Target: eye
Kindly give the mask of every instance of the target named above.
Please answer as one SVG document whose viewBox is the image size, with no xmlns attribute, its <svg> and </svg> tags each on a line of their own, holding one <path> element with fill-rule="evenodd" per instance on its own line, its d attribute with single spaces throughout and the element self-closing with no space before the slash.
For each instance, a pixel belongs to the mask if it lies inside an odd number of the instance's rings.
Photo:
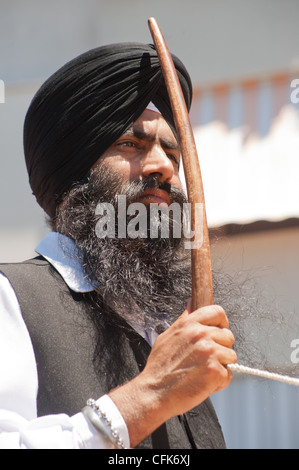
<svg viewBox="0 0 299 470">
<path fill-rule="evenodd" d="M 168 158 L 173 161 L 176 165 L 177 166 L 179 167 L 180 163 L 180 159 L 175 155 L 170 153 L 167 153 Z"/>
<path fill-rule="evenodd" d="M 136 143 L 131 141 L 121 141 L 117 143 L 118 146 L 131 147 L 136 147 Z"/>
</svg>

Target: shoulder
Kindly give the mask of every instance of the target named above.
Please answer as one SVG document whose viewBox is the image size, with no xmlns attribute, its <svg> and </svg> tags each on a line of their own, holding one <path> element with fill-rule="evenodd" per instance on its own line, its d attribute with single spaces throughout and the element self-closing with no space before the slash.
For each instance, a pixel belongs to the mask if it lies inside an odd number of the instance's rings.
<svg viewBox="0 0 299 470">
<path fill-rule="evenodd" d="M 44 266 L 49 264 L 47 260 L 43 257 L 39 255 L 33 258 L 26 260 L 18 262 L 6 263 L 0 263 L 0 272 L 3 272 L 2 273 L 7 271 L 11 272 L 21 270 L 32 267 L 33 266 Z"/>
<path fill-rule="evenodd" d="M 27 306 L 31 308 L 40 308 L 43 303 L 52 299 L 53 301 L 54 292 L 60 292 L 68 288 L 62 278 L 48 261 L 41 256 L 21 262 L 0 264 L 0 272 L 8 281 L 21 306 L 23 312 Z M 3 280 L 4 288 L 8 290 L 7 284 Z"/>
<path fill-rule="evenodd" d="M 20 306 L 15 292 L 9 280 L 6 276 L 0 272 L 0 317 L 1 333 L 10 336 L 14 330 L 16 337 L 19 331 L 21 336 L 24 332 L 24 326 Z M 3 335 L 2 338 L 3 341 Z"/>
<path fill-rule="evenodd" d="M 37 256 L 37 257 L 23 261 L 19 262 L 9 263 L 0 263 L 0 273 L 10 280 L 12 284 L 14 281 L 19 281 L 30 282 L 31 277 L 38 277 L 43 275 L 43 273 L 51 272 L 53 269 L 49 262 L 41 256 Z"/>
<path fill-rule="evenodd" d="M 5 310 L 11 306 L 14 306 L 15 300 L 15 296 L 14 291 L 10 282 L 8 278 L 2 273 L 0 268 L 0 307 L 1 311 Z"/>
</svg>

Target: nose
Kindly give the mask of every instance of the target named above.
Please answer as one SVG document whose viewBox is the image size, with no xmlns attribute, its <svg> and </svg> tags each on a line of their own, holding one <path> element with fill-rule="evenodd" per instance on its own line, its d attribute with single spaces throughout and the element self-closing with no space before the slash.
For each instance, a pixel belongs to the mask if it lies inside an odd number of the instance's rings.
<svg viewBox="0 0 299 470">
<path fill-rule="evenodd" d="M 144 177 L 157 176 L 158 174 L 160 182 L 170 182 L 174 174 L 174 169 L 173 164 L 163 149 L 159 144 L 154 144 L 151 148 L 147 153 L 143 161 L 142 168 L 142 176 Z"/>
</svg>

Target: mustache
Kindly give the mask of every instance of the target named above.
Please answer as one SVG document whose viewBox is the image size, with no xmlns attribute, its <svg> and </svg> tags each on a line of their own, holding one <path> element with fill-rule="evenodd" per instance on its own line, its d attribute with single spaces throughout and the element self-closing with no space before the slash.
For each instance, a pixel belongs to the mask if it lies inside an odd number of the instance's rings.
<svg viewBox="0 0 299 470">
<path fill-rule="evenodd" d="M 142 190 L 151 189 L 160 189 L 165 191 L 170 195 L 173 190 L 174 192 L 175 187 L 169 183 L 167 182 L 160 182 L 158 176 L 151 176 L 146 178 L 141 181 L 142 189 Z"/>
<path fill-rule="evenodd" d="M 171 203 L 177 201 L 181 203 L 187 202 L 187 197 L 182 189 L 167 182 L 161 182 L 158 175 L 155 175 L 144 178 L 141 180 L 134 180 L 127 185 L 126 188 L 123 188 L 123 194 L 125 194 L 129 203 L 134 202 L 139 199 L 143 192 L 148 189 L 156 189 L 165 191 L 169 196 Z"/>
</svg>

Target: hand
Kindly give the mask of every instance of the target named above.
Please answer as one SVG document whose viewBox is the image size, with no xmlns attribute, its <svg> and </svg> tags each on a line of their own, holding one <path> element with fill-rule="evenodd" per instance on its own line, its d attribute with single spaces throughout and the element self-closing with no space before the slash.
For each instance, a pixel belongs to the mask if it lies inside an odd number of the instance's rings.
<svg viewBox="0 0 299 470">
<path fill-rule="evenodd" d="M 226 387 L 232 380 L 232 372 L 226 366 L 237 361 L 236 353 L 231 349 L 234 342 L 234 336 L 230 330 L 227 317 L 222 307 L 213 305 L 190 312 L 190 302 L 182 315 L 164 332 L 157 339 L 143 371 L 134 379 L 118 389 L 109 393 L 123 415 L 128 427 L 132 446 L 136 445 L 166 420 L 176 415 L 182 414 L 200 404 L 211 394 L 219 391 Z"/>
<path fill-rule="evenodd" d="M 232 332 L 228 329 L 229 325 L 227 317 L 222 307 L 214 305 L 202 308 L 190 313 L 190 302 L 186 310 L 171 327 L 159 336 L 154 346 L 143 373 L 146 380 L 152 381 L 152 387 L 159 393 L 159 398 L 163 403 L 164 413 L 169 413 L 169 417 L 179 414 L 189 410 L 203 401 L 211 394 L 223 389 L 232 381 L 232 372 L 226 368 L 227 364 L 234 363 L 238 360 L 236 354 L 232 349 L 234 338 Z"/>
</svg>

